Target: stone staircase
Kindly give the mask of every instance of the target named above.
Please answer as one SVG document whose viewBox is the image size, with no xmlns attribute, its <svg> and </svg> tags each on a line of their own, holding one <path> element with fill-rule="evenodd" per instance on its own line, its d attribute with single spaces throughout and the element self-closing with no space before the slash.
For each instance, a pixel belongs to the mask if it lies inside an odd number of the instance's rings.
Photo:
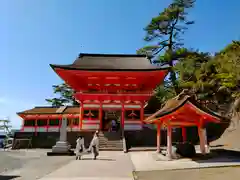
<svg viewBox="0 0 240 180">
<path fill-rule="evenodd" d="M 123 151 L 123 140 L 122 136 L 121 131 L 115 132 L 108 132 L 100 131 L 99 134 L 99 145 L 100 150 L 117 151 Z"/>
</svg>

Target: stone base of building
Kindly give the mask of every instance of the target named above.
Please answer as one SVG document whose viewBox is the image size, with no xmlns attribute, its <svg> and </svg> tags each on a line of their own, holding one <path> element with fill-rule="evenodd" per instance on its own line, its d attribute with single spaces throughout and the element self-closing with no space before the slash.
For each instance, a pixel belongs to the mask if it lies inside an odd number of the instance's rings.
<svg viewBox="0 0 240 180">
<path fill-rule="evenodd" d="M 156 130 L 144 128 L 145 129 L 134 131 L 124 131 L 124 135 L 127 147 L 125 149 L 138 148 L 144 149 L 144 147 L 151 148 L 156 151 L 157 141 L 157 134 Z M 40 132 L 36 133 L 26 132 L 16 132 L 13 139 L 31 139 L 31 148 L 51 148 L 55 145 L 59 138 L 60 134 L 59 132 Z M 77 132 L 67 132 L 67 141 L 71 146 L 72 150 L 76 145 L 76 140 L 79 135 L 83 135 L 85 143 L 85 147 L 89 147 L 89 146 L 94 134 L 94 131 L 79 131 Z M 211 141 L 219 138 L 225 129 L 221 129 L 221 125 L 217 124 L 208 128 L 207 129 L 208 141 L 211 142 Z M 193 127 L 189 127 L 191 128 L 187 128 L 187 141 L 193 144 L 198 144 L 198 135 L 197 128 Z M 173 131 L 172 138 L 173 144 L 178 141 L 182 142 L 182 136 L 180 127 L 174 133 Z M 167 134 L 165 130 L 161 130 L 161 146 L 166 146 L 167 142 L 166 141 L 167 137 L 166 136 Z M 24 141 L 19 145 L 17 147 L 13 146 L 13 149 L 22 148 L 28 148 L 28 141 Z"/>
<path fill-rule="evenodd" d="M 48 152 L 47 154 L 48 156 L 52 156 L 67 155 L 74 155 L 74 153 L 71 149 L 70 151 L 71 147 L 71 145 L 69 145 L 69 143 L 65 141 L 57 141 L 55 146 L 52 147 L 52 152 Z"/>
<path fill-rule="evenodd" d="M 55 146 L 52 147 L 52 152 L 59 153 L 64 153 L 69 151 L 71 147 L 68 142 L 64 141 L 57 141 Z"/>
</svg>

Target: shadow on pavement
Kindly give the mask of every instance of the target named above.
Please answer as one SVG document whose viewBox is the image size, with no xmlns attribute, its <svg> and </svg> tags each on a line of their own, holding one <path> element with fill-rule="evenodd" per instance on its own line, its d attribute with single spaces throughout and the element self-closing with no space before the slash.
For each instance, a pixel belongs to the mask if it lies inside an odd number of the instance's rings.
<svg viewBox="0 0 240 180">
<path fill-rule="evenodd" d="M 11 180 L 19 177 L 21 176 L 17 176 L 5 175 L 0 175 L 0 180 Z"/>
<path fill-rule="evenodd" d="M 218 145 L 210 145 L 211 148 L 215 148 L 222 147 L 225 145 L 220 144 Z"/>
<path fill-rule="evenodd" d="M 229 150 L 225 149 L 213 149 L 210 154 L 206 155 L 199 154 L 198 153 L 196 157 L 192 158 L 192 160 L 197 162 L 200 163 L 229 163 L 227 162 L 236 163 L 240 163 L 240 151 Z"/>
<path fill-rule="evenodd" d="M 115 159 L 103 158 L 98 158 L 95 160 L 92 159 L 94 158 L 83 158 L 80 160 L 90 160 L 94 161 L 98 160 L 105 161 L 117 161 Z M 0 178 L 0 180 L 1 180 L 1 179 Z"/>
</svg>

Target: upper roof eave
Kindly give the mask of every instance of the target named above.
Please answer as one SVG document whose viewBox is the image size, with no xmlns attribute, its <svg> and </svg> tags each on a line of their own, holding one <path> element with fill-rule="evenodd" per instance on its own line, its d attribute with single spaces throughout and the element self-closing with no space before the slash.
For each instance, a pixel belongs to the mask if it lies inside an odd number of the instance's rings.
<svg viewBox="0 0 240 180">
<path fill-rule="evenodd" d="M 50 64 L 51 68 L 55 71 L 56 68 L 67 70 L 74 70 L 91 71 L 169 71 L 170 67 L 163 67 L 153 66 L 150 68 L 145 68 L 139 69 L 141 68 L 135 69 L 124 69 L 118 68 L 120 69 L 106 68 L 96 67 L 96 68 L 76 67 L 75 67 L 72 65 L 60 65 Z"/>
</svg>

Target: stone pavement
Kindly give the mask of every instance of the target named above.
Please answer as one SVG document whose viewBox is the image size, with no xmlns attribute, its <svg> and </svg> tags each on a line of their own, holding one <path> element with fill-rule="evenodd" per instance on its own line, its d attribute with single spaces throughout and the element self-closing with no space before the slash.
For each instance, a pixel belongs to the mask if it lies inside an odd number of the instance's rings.
<svg viewBox="0 0 240 180">
<path fill-rule="evenodd" d="M 47 150 L 35 149 L 31 150 L 16 150 L 2 153 L 1 151 L 0 156 L 0 170 L 3 169 L 0 173 L 0 179 L 11 179 L 8 177 L 15 177 L 14 180 L 31 180 L 38 179 L 45 176 L 46 175 L 67 164 L 74 158 L 72 157 L 65 156 L 57 157 L 47 157 L 46 154 Z"/>
<path fill-rule="evenodd" d="M 0 172 L 0 180 L 2 176 L 16 176 L 15 180 L 32 180 L 36 179 L 45 180 L 98 180 L 132 180 L 133 178 L 132 172 L 135 171 L 136 176 L 141 176 L 146 179 L 148 174 L 150 173 L 152 178 L 158 177 L 160 173 L 166 172 L 161 170 L 176 170 L 167 172 L 175 172 L 178 169 L 186 169 L 183 171 L 197 172 L 193 174 L 198 175 L 199 168 L 209 167 L 240 166 L 240 159 L 228 159 L 223 157 L 219 157 L 214 159 L 193 161 L 189 159 L 182 159 L 170 161 L 163 161 L 159 154 L 151 151 L 141 152 L 130 152 L 126 154 L 122 152 L 106 151 L 101 151 L 98 160 L 92 160 L 92 155 L 90 154 L 85 155 L 82 160 L 75 160 L 75 156 L 60 156 L 46 157 L 46 150 L 34 150 L 30 151 L 17 151 L 0 153 L 1 166 L 5 166 L 1 170 L 7 168 L 8 170 Z M 11 169 L 10 167 L 18 161 L 20 162 Z M 8 161 L 13 161 L 7 166 Z M 198 168 L 191 171 L 194 168 Z"/>
<path fill-rule="evenodd" d="M 135 152 L 131 153 L 131 151 L 129 154 L 132 162 L 134 166 L 134 170 L 137 171 L 145 171 L 162 170 L 166 170 L 187 169 L 191 169 L 198 168 L 196 169 L 202 168 L 219 167 L 240 166 L 240 159 L 230 159 L 225 157 L 213 158 L 207 160 L 203 160 L 193 161 L 190 159 L 181 159 L 169 161 L 165 161 L 161 160 L 160 159 L 156 153 L 157 152 Z"/>
<path fill-rule="evenodd" d="M 116 180 L 132 180 L 133 178 L 132 174 L 133 166 L 128 154 L 124 154 L 123 152 L 116 152 L 112 151 L 104 152 L 106 151 L 101 151 L 99 156 L 97 160 L 92 160 L 92 156 L 91 154 L 85 155 L 83 156 L 82 160 L 73 160 L 69 163 L 46 176 L 40 179 L 41 180 L 96 180 L 111 180 L 109 179 Z M 74 156 L 73 159 L 75 158 Z"/>
</svg>

